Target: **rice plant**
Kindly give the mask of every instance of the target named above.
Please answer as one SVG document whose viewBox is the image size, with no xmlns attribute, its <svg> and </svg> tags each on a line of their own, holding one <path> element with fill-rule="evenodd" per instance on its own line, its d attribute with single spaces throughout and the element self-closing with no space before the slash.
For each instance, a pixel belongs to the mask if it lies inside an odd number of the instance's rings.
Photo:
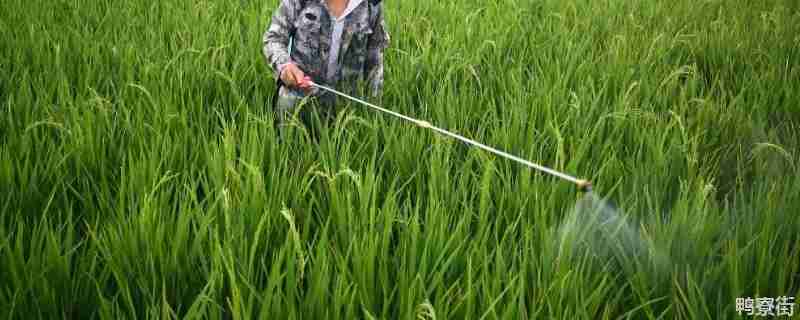
<svg viewBox="0 0 800 320">
<path fill-rule="evenodd" d="M 736 298 L 797 296 L 800 287 L 800 3 L 788 0 L 734 1 L 511 0 L 507 1 L 385 1 L 392 46 L 387 51 L 383 106 L 545 165 L 591 179 L 596 193 L 584 196 L 569 184 L 355 104 L 345 103 L 345 110 L 316 142 L 302 126 L 291 129 L 287 139 L 277 140 L 269 107 L 275 84 L 260 54 L 261 36 L 278 1 L 85 1 L 5 0 L 0 19 L 0 318 L 54 319 L 208 318 L 213 319 L 720 319 L 737 317 Z"/>
</svg>

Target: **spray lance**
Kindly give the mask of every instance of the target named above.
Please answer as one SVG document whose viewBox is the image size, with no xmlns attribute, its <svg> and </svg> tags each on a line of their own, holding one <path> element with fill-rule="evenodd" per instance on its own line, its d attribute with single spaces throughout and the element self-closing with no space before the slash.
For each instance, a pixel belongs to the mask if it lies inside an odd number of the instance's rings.
<svg viewBox="0 0 800 320">
<path fill-rule="evenodd" d="M 559 258 L 565 249 L 574 250 L 589 250 L 594 257 L 599 254 L 606 266 L 609 261 L 618 261 L 618 263 L 628 263 L 632 260 L 646 262 L 639 265 L 653 266 L 653 271 L 662 274 L 669 268 L 669 261 L 667 257 L 660 253 L 633 227 L 621 216 L 613 205 L 597 197 L 591 192 L 593 188 L 591 181 L 578 178 L 529 161 L 476 141 L 437 127 L 426 121 L 415 119 L 349 95 L 329 87 L 312 82 L 309 77 L 301 80 L 299 84 L 301 88 L 316 88 L 323 90 L 378 111 L 407 121 L 419 127 L 428 129 L 471 145 L 539 171 L 570 182 L 575 185 L 580 192 L 586 193 L 577 206 L 570 217 L 560 228 L 561 239 L 579 244 L 575 246 L 559 246 Z M 571 253 L 567 252 L 565 257 L 574 256 L 580 256 L 580 251 Z"/>
<path fill-rule="evenodd" d="M 421 128 L 428 129 L 476 147 L 539 171 L 573 183 L 582 192 L 591 192 L 593 187 L 590 181 L 578 178 L 532 162 L 487 145 L 435 126 L 426 121 L 409 117 L 344 93 L 329 87 L 315 83 L 308 76 L 300 81 L 299 86 L 302 88 L 307 88 L 314 87 L 331 93 L 349 100 L 371 108 L 380 112 L 388 114 L 407 121 Z"/>
</svg>

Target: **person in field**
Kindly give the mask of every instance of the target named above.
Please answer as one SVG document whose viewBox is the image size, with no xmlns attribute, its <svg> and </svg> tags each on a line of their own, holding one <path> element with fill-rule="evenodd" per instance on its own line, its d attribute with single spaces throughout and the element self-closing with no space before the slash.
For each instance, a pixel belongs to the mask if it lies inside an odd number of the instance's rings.
<svg viewBox="0 0 800 320">
<path fill-rule="evenodd" d="M 310 86 L 308 80 L 354 95 L 365 95 L 370 98 L 380 98 L 384 77 L 383 54 L 389 43 L 389 35 L 385 26 L 383 6 L 380 0 L 281 0 L 263 37 L 263 55 L 278 81 L 278 87 L 274 104 L 278 125 L 285 124 L 289 115 L 295 112 L 299 102 L 306 97 L 311 97 L 311 107 L 299 111 L 300 117 L 306 126 L 310 126 L 312 118 L 317 117 L 326 122 L 331 120 L 335 114 L 335 95 Z"/>
</svg>

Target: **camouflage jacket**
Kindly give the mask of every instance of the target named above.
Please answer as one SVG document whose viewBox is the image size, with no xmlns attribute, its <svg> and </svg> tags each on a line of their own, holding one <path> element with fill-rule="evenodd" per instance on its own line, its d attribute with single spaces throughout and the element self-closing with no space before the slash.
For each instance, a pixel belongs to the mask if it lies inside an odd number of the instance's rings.
<svg viewBox="0 0 800 320">
<path fill-rule="evenodd" d="M 271 23 L 263 37 L 263 53 L 269 65 L 277 78 L 280 67 L 289 62 L 296 63 L 314 82 L 336 87 L 341 90 L 353 92 L 358 84 L 366 84 L 374 97 L 380 96 L 383 84 L 383 52 L 389 42 L 389 36 L 385 26 L 382 3 L 374 0 L 363 1 L 345 18 L 338 58 L 338 69 L 333 74 L 333 78 L 328 79 L 328 57 L 331 47 L 334 18 L 330 16 L 325 0 L 281 0 L 280 5 L 273 15 Z M 291 38 L 291 53 L 289 48 Z"/>
</svg>

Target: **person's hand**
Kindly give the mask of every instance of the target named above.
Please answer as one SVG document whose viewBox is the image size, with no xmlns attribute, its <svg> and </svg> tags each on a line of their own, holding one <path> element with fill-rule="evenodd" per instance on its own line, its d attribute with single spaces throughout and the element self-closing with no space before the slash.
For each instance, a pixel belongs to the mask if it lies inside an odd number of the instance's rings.
<svg viewBox="0 0 800 320">
<path fill-rule="evenodd" d="M 290 87 L 302 89 L 307 92 L 311 87 L 311 81 L 310 77 L 306 76 L 304 72 L 294 63 L 288 63 L 283 69 L 281 73 L 280 77 L 284 84 Z"/>
<path fill-rule="evenodd" d="M 311 84 L 312 84 L 311 78 L 307 76 L 305 76 L 297 83 L 298 88 L 302 89 L 307 92 L 310 92 L 312 88 Z"/>
</svg>

